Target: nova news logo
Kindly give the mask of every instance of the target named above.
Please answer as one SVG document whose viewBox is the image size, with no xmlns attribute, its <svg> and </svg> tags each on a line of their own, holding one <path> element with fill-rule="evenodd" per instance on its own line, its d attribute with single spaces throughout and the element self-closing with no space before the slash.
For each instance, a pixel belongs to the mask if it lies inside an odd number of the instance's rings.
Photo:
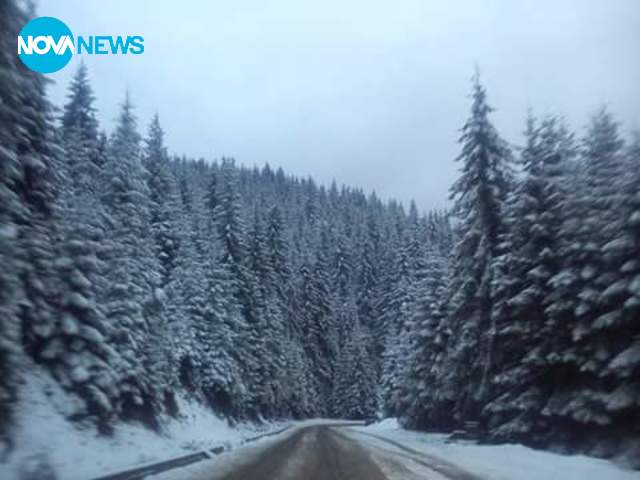
<svg viewBox="0 0 640 480">
<path fill-rule="evenodd" d="M 18 55 L 22 62 L 30 69 L 40 73 L 54 73 L 67 65 L 74 54 L 103 55 L 119 55 L 130 54 L 136 55 L 144 53 L 144 40 L 142 36 L 115 36 L 95 35 L 74 37 L 71 31 L 65 23 L 56 18 L 50 17 L 39 17 L 33 19 L 26 24 L 20 32 L 17 39 Z"/>
</svg>

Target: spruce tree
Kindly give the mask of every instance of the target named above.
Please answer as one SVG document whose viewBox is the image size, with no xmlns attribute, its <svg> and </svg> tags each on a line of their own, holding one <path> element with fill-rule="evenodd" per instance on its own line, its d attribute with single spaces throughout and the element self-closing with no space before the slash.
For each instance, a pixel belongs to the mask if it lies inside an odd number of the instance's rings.
<svg viewBox="0 0 640 480">
<path fill-rule="evenodd" d="M 53 121 L 53 108 L 45 96 L 46 78 L 25 67 L 13 52 L 18 31 L 29 19 L 27 14 L 12 2 L 2 2 L 2 61 L 1 66 L 2 82 L 2 163 L 3 215 L 3 238 L 10 243 L 1 255 L 14 270 L 3 281 L 11 298 L 3 299 L 2 308 L 6 305 L 8 318 L 3 318 L 0 324 L 9 321 L 14 324 L 0 326 L 7 339 L 13 343 L 17 338 L 12 336 L 19 328 L 21 343 L 11 349 L 14 353 L 23 348 L 34 359 L 50 369 L 64 361 L 61 351 L 51 363 L 41 354 L 59 339 L 62 328 L 62 319 L 58 312 L 61 293 L 56 261 L 60 256 L 60 242 L 62 234 L 59 224 L 61 213 L 59 202 L 63 157 Z M 8 371 L 7 382 L 16 378 Z M 15 279 L 20 279 L 20 287 L 15 283 Z M 69 370 L 73 365 L 65 365 Z"/>
<path fill-rule="evenodd" d="M 381 398 L 385 412 L 389 415 L 398 415 L 400 411 L 400 399 L 403 379 L 410 349 L 409 340 L 409 331 L 411 327 L 410 309 L 413 302 L 413 291 L 412 284 L 415 273 L 412 268 L 407 248 L 400 248 L 396 256 L 395 264 L 384 284 L 385 290 L 380 297 L 380 305 L 379 310 L 381 317 L 380 321 L 386 333 L 385 346 L 382 358 L 381 385 Z"/>
<path fill-rule="evenodd" d="M 333 405 L 334 414 L 338 417 L 359 420 L 371 417 L 375 414 L 377 406 L 375 372 L 366 345 L 369 340 L 358 322 L 355 318 L 352 323 L 353 327 L 345 344 L 341 349 L 336 366 L 336 380 Z"/>
<path fill-rule="evenodd" d="M 258 336 L 260 319 L 257 306 L 252 295 L 252 286 L 255 280 L 247 266 L 247 231 L 242 213 L 239 193 L 238 176 L 233 159 L 222 159 L 215 195 L 215 205 L 212 215 L 217 232 L 218 258 L 218 272 L 215 280 L 215 289 L 228 290 L 231 295 L 229 308 L 234 312 L 231 316 L 231 329 L 238 340 L 238 347 L 234 349 L 235 358 L 242 369 L 242 375 L 249 387 L 240 400 L 246 413 L 250 415 L 258 415 L 260 410 L 259 400 L 260 394 L 259 356 L 260 346 L 253 341 Z M 208 201 L 212 202 L 214 197 L 212 195 Z"/>
<path fill-rule="evenodd" d="M 640 208 L 640 133 L 634 132 L 631 143 L 620 160 L 624 172 L 629 172 L 610 179 L 616 189 L 617 194 L 608 206 L 617 213 L 616 219 L 609 227 L 609 239 L 602 247 L 602 253 L 609 285 L 599 296 L 600 315 L 592 325 L 593 333 L 589 341 L 597 345 L 596 359 L 601 360 L 598 371 L 600 402 L 612 420 L 607 436 L 614 446 L 618 442 L 629 445 L 624 453 L 630 464 L 639 468 L 638 455 L 640 445 L 628 419 L 636 417 L 640 411 L 640 381 L 640 329 L 636 320 L 640 311 Z M 611 454 L 612 449 L 601 450 L 594 453 Z"/>
<path fill-rule="evenodd" d="M 539 123 L 530 115 L 525 133 L 526 145 L 521 154 L 521 163 L 525 176 L 509 197 L 504 216 L 507 228 L 502 237 L 502 252 L 496 260 L 494 309 L 493 313 L 497 327 L 496 337 L 499 344 L 497 351 L 493 385 L 494 397 L 485 408 L 494 438 L 531 438 L 543 423 L 539 416 L 555 380 L 545 364 L 549 357 L 541 352 L 548 338 L 557 337 L 557 332 L 547 329 L 545 308 L 553 292 L 549 284 L 550 279 L 559 272 L 561 262 L 559 236 L 563 214 L 559 208 L 566 193 L 564 185 L 567 166 L 574 153 L 562 123 L 554 117 L 545 118 Z"/>
<path fill-rule="evenodd" d="M 302 343 L 305 351 L 308 356 L 313 376 L 313 386 L 314 394 L 318 401 L 318 409 L 320 413 L 326 412 L 333 386 L 333 369 L 338 350 L 338 341 L 333 308 L 330 298 L 328 266 L 325 255 L 320 249 L 317 253 L 314 263 L 310 260 L 302 265 L 299 275 L 300 279 L 299 299 L 297 303 L 300 309 Z"/>
<path fill-rule="evenodd" d="M 176 214 L 176 206 L 177 186 L 169 168 L 169 160 L 164 141 L 164 133 L 160 125 L 159 116 L 155 113 L 150 124 L 142 157 L 142 162 L 148 173 L 146 180 L 149 192 L 149 211 L 152 233 L 155 240 L 155 247 L 156 255 L 162 266 L 162 285 L 166 285 L 170 280 L 172 271 L 175 265 L 178 247 L 175 226 L 172 219 Z"/>
<path fill-rule="evenodd" d="M 454 201 L 453 214 L 457 219 L 455 251 L 453 261 L 453 278 L 450 307 L 450 320 L 453 331 L 452 339 L 456 344 L 450 347 L 452 368 L 450 388 L 457 392 L 457 403 L 453 412 L 458 420 L 477 418 L 480 407 L 489 395 L 489 373 L 493 364 L 495 328 L 492 317 L 492 263 L 498 254 L 499 236 L 503 229 L 502 220 L 503 209 L 510 182 L 510 150 L 488 118 L 493 109 L 487 104 L 486 93 L 476 72 L 472 84 L 472 100 L 471 115 L 463 127 L 460 142 L 463 150 L 457 159 L 462 165 L 460 177 L 451 188 L 451 197 Z"/>
<path fill-rule="evenodd" d="M 158 354 L 166 337 L 166 327 L 162 304 L 163 295 L 160 289 L 160 268 L 152 249 L 153 241 L 151 229 L 150 196 L 146 181 L 147 173 L 141 162 L 140 137 L 130 98 L 127 93 L 115 129 L 109 143 L 108 156 L 104 169 L 109 180 L 104 197 L 108 218 L 108 233 L 106 241 L 109 287 L 104 299 L 107 318 L 115 330 L 113 340 L 123 361 L 116 365 L 121 393 L 119 408 L 122 415 L 142 420 L 154 426 L 156 421 L 153 413 L 160 410 L 168 382 L 162 354 Z M 151 339 L 161 344 L 152 346 Z"/>
<path fill-rule="evenodd" d="M 29 83 L 29 75 L 14 53 L 15 39 L 22 25 L 27 21 L 27 17 L 14 1 L 0 3 L 0 126 L 0 215 L 0 261 L 4 267 L 0 270 L 0 437 L 5 445 L 10 443 L 5 433 L 11 421 L 11 411 L 16 399 L 19 376 L 18 368 L 21 353 L 19 303 L 24 294 L 20 279 L 20 269 L 19 263 L 21 227 L 27 219 L 27 211 L 23 203 L 20 191 L 23 181 L 23 159 L 19 157 L 18 142 L 18 133 L 23 120 L 21 111 L 24 107 L 25 99 L 17 93 Z M 39 95 L 37 90 L 31 88 L 26 91 L 25 96 Z"/>
<path fill-rule="evenodd" d="M 421 273 L 421 278 L 416 289 L 416 297 L 411 308 L 412 321 L 409 334 L 410 352 L 405 376 L 401 379 L 404 395 L 399 402 L 403 407 L 401 414 L 401 421 L 410 427 L 420 429 L 432 428 L 449 429 L 449 412 L 455 401 L 455 395 L 445 389 L 442 384 L 443 374 L 448 368 L 446 347 L 449 333 L 447 322 L 447 308 L 446 304 L 448 271 L 447 259 L 438 250 L 438 244 L 431 244 L 426 254 L 425 265 Z"/>
<path fill-rule="evenodd" d="M 88 70 L 83 61 L 74 75 L 68 88 L 67 102 L 64 107 L 62 118 L 63 137 L 66 141 L 74 135 L 79 135 L 79 137 L 73 140 L 77 140 L 97 142 L 98 136 L 98 123 L 95 116 L 96 109 L 93 105 L 95 98 L 89 80 Z"/>
<path fill-rule="evenodd" d="M 98 126 L 93 105 L 94 100 L 86 67 L 82 63 L 71 83 L 62 121 L 62 135 L 64 151 L 64 175 L 61 183 L 60 204 L 62 212 L 62 227 L 64 234 L 60 247 L 62 255 L 57 264 L 63 286 L 60 306 L 61 330 L 55 341 L 49 344 L 42 354 L 49 362 L 55 362 L 59 356 L 63 362 L 54 368 L 55 375 L 64 386 L 77 392 L 85 399 L 86 405 L 74 414 L 79 417 L 89 415 L 97 419 L 101 428 L 110 428 L 114 415 L 114 400 L 118 395 L 116 376 L 111 366 L 119 360 L 116 352 L 107 343 L 111 328 L 99 299 L 107 289 L 106 266 L 102 259 L 105 234 L 105 210 L 100 198 L 104 176 L 99 160 L 98 137 Z"/>
</svg>

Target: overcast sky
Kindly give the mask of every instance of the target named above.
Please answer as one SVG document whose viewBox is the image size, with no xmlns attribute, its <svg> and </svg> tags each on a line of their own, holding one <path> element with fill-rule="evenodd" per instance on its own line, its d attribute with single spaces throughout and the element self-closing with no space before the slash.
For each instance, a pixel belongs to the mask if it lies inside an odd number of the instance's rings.
<svg viewBox="0 0 640 480">
<path fill-rule="evenodd" d="M 640 0 L 497 0 L 493 1 L 365 0 L 281 0 L 137 1 L 40 0 L 37 14 L 59 17 L 75 35 L 144 35 L 145 54 L 121 56 L 82 56 L 89 67 L 101 122 L 110 130 L 126 89 L 130 89 L 143 128 L 156 110 L 165 129 L 170 151 L 210 159 L 231 155 L 244 165 L 269 163 L 295 175 L 308 176 L 327 184 L 332 180 L 377 191 L 383 198 L 415 199 L 421 209 L 446 206 L 449 186 L 457 174 L 458 132 L 468 113 L 469 78 L 477 61 L 492 104 L 497 110 L 493 119 L 505 138 L 518 144 L 528 106 L 538 113 L 561 113 L 580 133 L 589 114 L 605 102 L 629 130 L 640 123 Z M 62 104 L 68 81 L 81 59 L 77 54 L 68 67 L 52 76 L 56 82 L 50 89 L 54 103 Z"/>
</svg>

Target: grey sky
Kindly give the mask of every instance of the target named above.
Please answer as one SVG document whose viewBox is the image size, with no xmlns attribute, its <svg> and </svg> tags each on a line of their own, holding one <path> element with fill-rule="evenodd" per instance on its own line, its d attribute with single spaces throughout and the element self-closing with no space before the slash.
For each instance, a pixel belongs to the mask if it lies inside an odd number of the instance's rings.
<svg viewBox="0 0 640 480">
<path fill-rule="evenodd" d="M 60 17 L 75 34 L 139 34 L 145 37 L 145 54 L 137 56 L 83 56 L 90 70 L 101 121 L 110 129 L 126 87 L 131 91 L 142 128 L 155 110 L 160 114 L 170 151 L 208 159 L 229 154 L 245 165 L 270 163 L 296 175 L 310 175 L 323 184 L 332 180 L 377 191 L 383 198 L 415 199 L 421 209 L 446 206 L 448 187 L 456 175 L 457 133 L 468 113 L 469 80 L 475 61 L 480 65 L 498 128 L 507 139 L 518 143 L 528 105 L 538 113 L 562 113 L 580 133 L 585 120 L 599 105 L 606 102 L 628 129 L 638 126 L 640 110 L 640 0 L 429 1 L 425 0 L 286 0 L 134 1 L 40 0 L 38 14 Z M 49 89 L 56 104 L 63 102 L 67 83 L 80 60 L 76 55 L 69 66 L 52 76 L 57 83 Z"/>
</svg>

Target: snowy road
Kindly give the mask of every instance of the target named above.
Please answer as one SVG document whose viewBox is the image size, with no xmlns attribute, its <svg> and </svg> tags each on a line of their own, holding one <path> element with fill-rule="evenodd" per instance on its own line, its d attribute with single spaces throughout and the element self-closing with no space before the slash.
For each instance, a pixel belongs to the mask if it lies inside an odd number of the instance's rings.
<svg viewBox="0 0 640 480">
<path fill-rule="evenodd" d="M 296 479 L 317 480 L 350 480 L 354 479 L 387 480 L 380 469 L 371 459 L 364 449 L 354 442 L 346 439 L 327 426 L 302 428 L 268 449 L 251 463 L 223 477 L 212 477 L 227 480 L 263 480 L 267 479 L 280 480 Z"/>
<path fill-rule="evenodd" d="M 424 459 L 417 459 L 377 444 L 348 435 L 348 430 L 324 425 L 318 425 L 298 429 L 291 434 L 265 448 L 247 462 L 240 464 L 230 471 L 216 473 L 215 468 L 210 472 L 201 472 L 196 480 L 391 480 L 473 480 L 478 478 L 464 472 L 454 470 L 445 473 L 437 465 L 432 468 Z"/>
<path fill-rule="evenodd" d="M 638 473 L 618 466 L 608 461 L 579 455 L 566 455 L 530 449 L 521 445 L 480 445 L 467 442 L 447 442 L 447 435 L 403 430 L 393 418 L 365 427 L 361 425 L 338 423 L 334 420 L 314 420 L 295 424 L 287 431 L 261 441 L 236 448 L 209 460 L 154 476 L 148 480 L 583 480 L 588 477 L 603 480 L 639 480 Z"/>
</svg>

